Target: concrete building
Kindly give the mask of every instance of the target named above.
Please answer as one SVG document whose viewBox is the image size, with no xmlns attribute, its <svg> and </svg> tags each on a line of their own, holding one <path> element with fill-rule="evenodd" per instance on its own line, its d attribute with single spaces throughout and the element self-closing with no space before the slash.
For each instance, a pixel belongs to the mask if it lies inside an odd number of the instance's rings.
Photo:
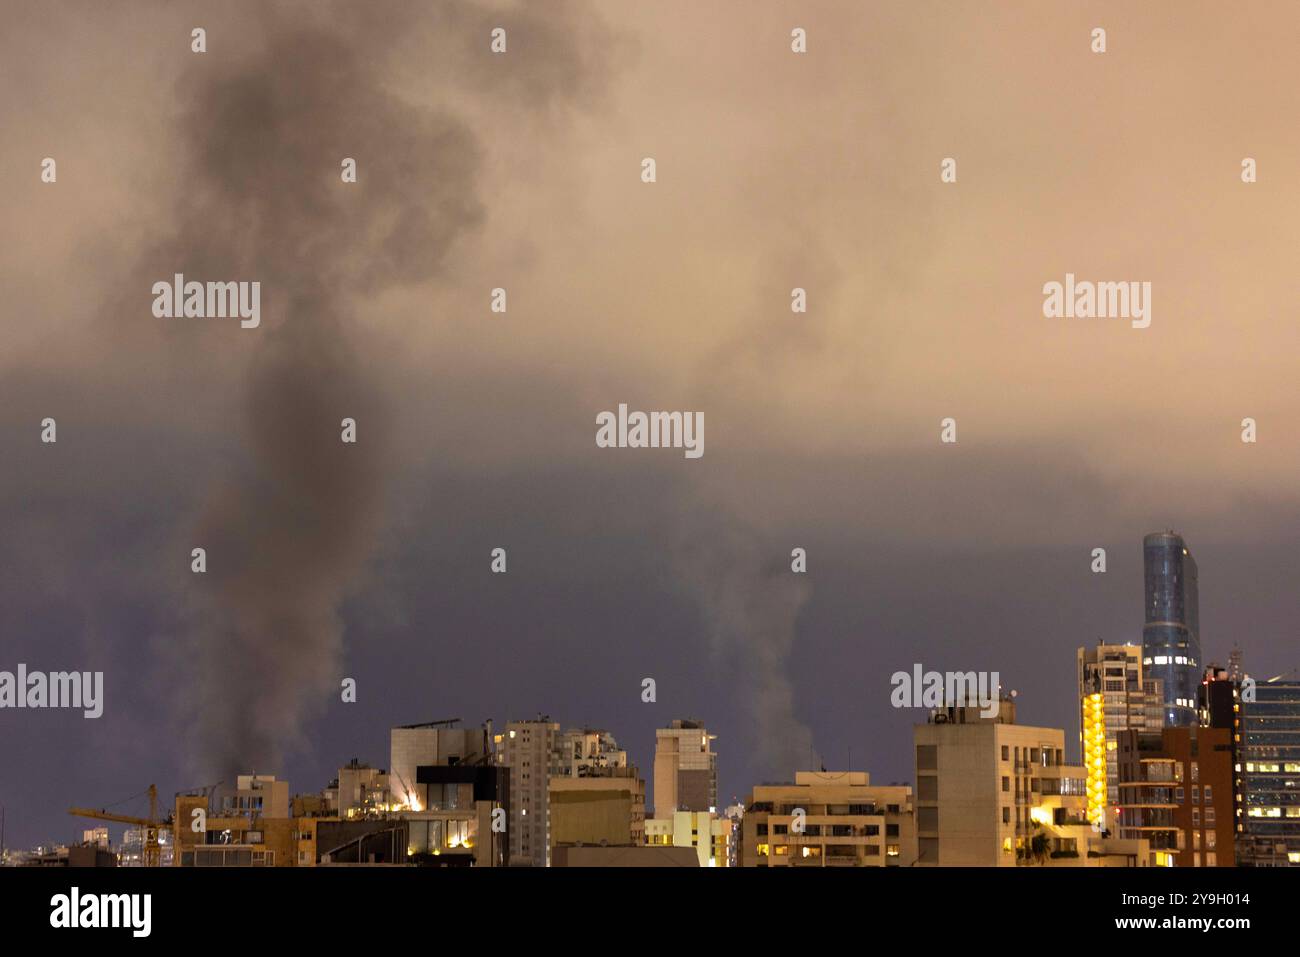
<svg viewBox="0 0 1300 957">
<path fill-rule="evenodd" d="M 627 766 L 627 752 L 619 747 L 615 737 L 608 731 L 596 729 L 568 729 L 558 736 L 558 753 L 554 773 L 575 777 L 586 776 L 591 770 Z"/>
<path fill-rule="evenodd" d="M 985 717 L 977 707 L 935 709 L 926 725 L 915 726 L 916 795 L 917 866 L 1142 866 L 1146 859 L 1146 849 L 1137 841 L 1121 842 L 1096 831 L 1088 819 L 1084 767 L 1064 764 L 1064 730 L 1016 725 L 1014 700 L 1004 697 L 995 716 Z"/>
<path fill-rule="evenodd" d="M 217 788 L 208 793 L 177 795 L 175 804 L 174 865 L 183 867 L 198 866 L 295 866 L 297 859 L 298 832 L 296 822 L 290 815 L 288 783 L 266 775 L 238 775 L 234 790 Z M 200 822 L 203 826 L 198 832 L 194 828 Z"/>
<path fill-rule="evenodd" d="M 287 781 L 278 780 L 272 775 L 245 774 L 237 776 L 234 790 L 220 785 L 214 789 L 215 813 L 222 817 L 269 818 L 289 818 L 289 786 Z"/>
<path fill-rule="evenodd" d="M 32 852 L 15 856 L 15 865 L 25 867 L 94 867 L 109 868 L 118 866 L 117 857 L 108 848 L 92 843 L 68 846 L 59 846 L 51 849 L 39 848 Z"/>
<path fill-rule="evenodd" d="M 1243 687 L 1240 697 L 1240 738 L 1236 754 L 1239 797 L 1237 825 L 1238 861 L 1244 866 L 1300 866 L 1300 681 L 1279 679 L 1255 682 Z"/>
<path fill-rule="evenodd" d="M 1115 827 L 1123 839 L 1147 839 L 1155 866 L 1234 866 L 1232 734 L 1223 728 L 1176 727 L 1156 733 L 1122 732 L 1119 737 L 1120 808 Z"/>
<path fill-rule="evenodd" d="M 506 866 L 508 858 L 509 771 L 480 757 L 478 764 L 456 763 L 450 765 L 420 766 L 416 769 L 416 803 L 421 810 L 401 812 L 408 828 L 407 853 L 411 863 L 436 866 Z M 499 817 L 500 827 L 493 828 L 493 816 Z"/>
<path fill-rule="evenodd" d="M 458 727 L 461 719 L 448 719 L 393 728 L 390 733 L 390 756 L 388 781 L 393 803 L 418 811 L 418 807 L 412 805 L 412 797 L 415 793 L 415 775 L 417 767 L 482 762 L 490 755 L 490 731 L 486 728 L 471 729 Z"/>
<path fill-rule="evenodd" d="M 690 849 L 670 846 L 580 846 L 560 845 L 555 848 L 553 854 L 553 867 L 632 867 L 636 868 L 659 867 L 692 867 L 699 866 L 696 856 Z"/>
<path fill-rule="evenodd" d="M 560 725 L 544 715 L 534 720 L 511 721 L 494 740 L 496 762 L 509 769 L 510 815 L 508 825 L 510 866 L 548 866 L 551 843 L 548 784 L 551 777 L 560 773 L 565 766 L 561 755 Z"/>
<path fill-rule="evenodd" d="M 389 812 L 397 803 L 392 796 L 387 772 L 360 762 L 355 758 L 346 766 L 339 769 L 336 788 L 326 789 L 335 791 L 333 803 L 338 816 L 343 819 L 370 817 Z"/>
<path fill-rule="evenodd" d="M 915 860 L 916 842 L 911 788 L 903 785 L 874 786 L 866 772 L 797 771 L 794 783 L 756 786 L 741 819 L 742 831 L 738 852 L 741 867 L 809 866 L 908 866 Z"/>
<path fill-rule="evenodd" d="M 299 822 L 300 866 L 331 867 L 366 866 L 370 867 L 409 866 L 412 862 L 409 845 L 409 823 L 402 815 L 383 818 L 356 818 L 351 820 L 327 819 L 310 819 Z"/>
<path fill-rule="evenodd" d="M 1079 737 L 1084 766 L 1088 769 L 1089 790 L 1088 813 L 1090 820 L 1101 821 L 1104 829 L 1119 802 L 1117 736 L 1120 731 L 1158 731 L 1164 727 L 1163 691 L 1159 680 L 1145 678 L 1143 667 L 1143 649 L 1136 645 L 1099 644 L 1092 648 L 1079 648 L 1077 652 L 1077 678 L 1080 707 Z"/>
<path fill-rule="evenodd" d="M 652 818 L 645 821 L 647 844 L 651 846 L 692 848 L 697 856 L 700 867 L 723 867 L 734 866 L 733 823 L 729 818 L 706 812 L 678 811 L 669 818 Z"/>
<path fill-rule="evenodd" d="M 693 719 L 672 720 L 669 728 L 657 729 L 653 775 L 655 816 L 667 820 L 675 811 L 702 811 L 716 813 L 718 807 L 716 756 L 711 747 L 717 736 L 709 734 L 700 721 Z"/>
<path fill-rule="evenodd" d="M 646 844 L 645 807 L 645 783 L 639 776 L 635 767 L 596 769 L 584 777 L 553 776 L 549 782 L 550 830 L 551 848 L 563 845 L 642 846 Z"/>
</svg>

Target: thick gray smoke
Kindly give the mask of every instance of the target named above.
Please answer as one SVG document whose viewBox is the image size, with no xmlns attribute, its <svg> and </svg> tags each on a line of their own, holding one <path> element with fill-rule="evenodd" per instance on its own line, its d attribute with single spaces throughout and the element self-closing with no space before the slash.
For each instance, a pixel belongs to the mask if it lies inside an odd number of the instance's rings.
<svg viewBox="0 0 1300 957">
<path fill-rule="evenodd" d="M 402 284 L 440 279 L 452 247 L 486 218 L 476 187 L 483 152 L 466 118 L 436 107 L 443 88 L 468 87 L 498 120 L 518 110 L 548 112 L 563 104 L 594 102 L 604 78 L 606 41 L 591 11 L 567 2 L 541 9 L 488 10 L 473 3 L 392 0 L 374 4 L 281 4 L 248 8 L 263 18 L 257 52 L 239 61 L 227 53 L 198 57 L 181 88 L 182 199 L 175 212 L 177 234 L 157 266 L 157 276 L 262 282 L 262 329 L 232 333 L 237 347 L 253 352 L 243 389 L 243 467 L 215 485 L 200 518 L 196 541 L 207 549 L 208 566 L 187 624 L 195 664 L 182 683 L 196 707 L 198 765 L 228 778 L 239 769 L 276 767 L 284 748 L 300 742 L 304 718 L 339 696 L 343 633 L 339 607 L 364 570 L 384 515 L 385 477 L 395 464 L 385 434 L 383 350 L 360 337 L 354 321 L 360 301 Z M 509 61 L 489 53 L 489 27 L 508 21 L 516 38 Z M 400 76 L 417 85 L 416 104 L 392 92 Z M 341 442 L 341 420 L 356 419 L 357 444 Z M 341 182 L 343 158 L 356 159 L 357 183 Z M 240 33 L 256 36 L 244 17 Z"/>
<path fill-rule="evenodd" d="M 698 600 L 708 626 L 712 652 L 720 666 L 734 669 L 744 684 L 743 696 L 752 710 L 754 747 L 759 760 L 758 769 L 770 780 L 791 780 L 796 770 L 814 767 L 812 731 L 796 717 L 793 692 L 788 675 L 798 616 L 812 592 L 804 576 L 793 573 L 779 551 L 765 545 L 758 534 L 740 522 L 714 513 L 708 516 L 698 515 L 677 547 L 677 568 L 684 585 Z"/>
<path fill-rule="evenodd" d="M 382 38 L 372 35 L 363 43 L 297 23 L 270 25 L 265 49 L 241 63 L 208 56 L 195 67 L 183 90 L 186 106 L 179 137 L 185 151 L 185 198 L 177 212 L 178 233 L 171 249 L 176 271 L 193 278 L 255 280 L 262 283 L 262 329 L 231 334 L 258 337 L 243 390 L 246 459 L 237 474 L 219 482 L 210 495 L 194 540 L 207 548 L 208 573 L 193 586 L 200 594 L 189 622 L 198 664 L 186 684 L 197 684 L 198 764 L 228 777 L 241 768 L 273 766 L 301 732 L 301 721 L 339 691 L 342 631 L 338 607 L 368 558 L 380 519 L 387 448 L 381 391 L 382 375 L 350 320 L 359 297 L 435 274 L 458 237 L 482 218 L 474 183 L 479 157 L 474 137 L 463 121 L 435 111 L 412 108 L 382 86 Z M 344 156 L 358 161 L 358 183 L 345 185 L 339 177 Z M 357 444 L 341 442 L 341 421 L 347 416 L 357 421 Z"/>
</svg>

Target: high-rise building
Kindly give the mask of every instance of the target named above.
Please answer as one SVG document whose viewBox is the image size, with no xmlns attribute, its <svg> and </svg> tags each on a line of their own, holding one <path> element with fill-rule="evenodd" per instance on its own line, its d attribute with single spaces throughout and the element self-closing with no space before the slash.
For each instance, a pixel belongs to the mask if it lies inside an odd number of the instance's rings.
<svg viewBox="0 0 1300 957">
<path fill-rule="evenodd" d="M 677 811 L 703 811 L 717 813 L 717 755 L 711 748 L 716 736 L 709 734 L 700 721 L 693 719 L 672 720 L 668 728 L 656 729 L 656 745 L 653 776 L 655 816 L 664 820 Z"/>
<path fill-rule="evenodd" d="M 1146 677 L 1162 681 L 1165 726 L 1194 726 L 1198 723 L 1197 688 L 1201 678 L 1201 653 L 1199 621 L 1197 565 L 1181 536 L 1171 531 L 1148 534 L 1144 539 L 1144 594 L 1143 661 Z"/>
<path fill-rule="evenodd" d="M 560 725 L 543 714 L 534 720 L 512 721 L 494 739 L 497 763 L 510 768 L 511 818 L 509 824 L 511 866 L 551 866 L 550 850 L 553 845 L 549 783 L 555 778 L 579 778 L 604 775 L 608 771 L 627 768 L 627 754 L 609 731 L 579 727 L 560 732 Z M 644 819 L 643 788 L 640 819 Z"/>
<path fill-rule="evenodd" d="M 1119 801 L 1116 734 L 1124 730 L 1157 731 L 1163 727 L 1163 698 L 1160 682 L 1144 677 L 1142 648 L 1128 644 L 1099 644 L 1092 648 L 1079 648 L 1077 652 L 1077 674 L 1080 705 L 1080 732 L 1081 752 L 1089 783 L 1087 808 L 1090 821 L 1101 821 L 1104 828 Z"/>
<path fill-rule="evenodd" d="M 1155 866 L 1209 867 L 1234 865 L 1232 734 L 1223 728 L 1177 727 L 1152 734 L 1126 730 L 1119 735 L 1120 808 L 1114 825 L 1121 839 L 1144 839 L 1149 842 Z"/>
<path fill-rule="evenodd" d="M 1241 731 L 1236 755 L 1241 803 L 1237 819 L 1238 863 L 1249 866 L 1300 866 L 1300 680 L 1275 680 L 1252 682 L 1247 677 L 1244 681 L 1240 697 Z"/>
<path fill-rule="evenodd" d="M 551 777 L 560 773 L 563 769 L 560 725 L 542 714 L 535 720 L 509 721 L 504 731 L 495 737 L 496 759 L 499 764 L 509 767 L 511 805 L 508 826 L 509 866 L 549 866 L 551 841 L 548 785 Z"/>
<path fill-rule="evenodd" d="M 811 866 L 815 867 L 908 866 L 915 861 L 916 837 L 910 787 L 904 785 L 872 786 L 867 772 L 799 771 L 793 783 L 756 786 L 740 820 L 742 832 L 738 854 L 741 867 Z"/>
</svg>

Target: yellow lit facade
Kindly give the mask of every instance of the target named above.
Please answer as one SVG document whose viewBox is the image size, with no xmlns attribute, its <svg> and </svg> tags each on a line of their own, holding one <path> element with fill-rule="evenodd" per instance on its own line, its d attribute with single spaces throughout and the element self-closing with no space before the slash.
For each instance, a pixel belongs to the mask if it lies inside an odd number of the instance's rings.
<svg viewBox="0 0 1300 957">
<path fill-rule="evenodd" d="M 676 811 L 671 817 L 646 819 L 646 844 L 654 846 L 694 847 L 701 867 L 723 867 L 730 866 L 733 824 L 731 820 L 706 812 Z"/>
<path fill-rule="evenodd" d="M 1083 745 L 1086 776 L 1086 814 L 1089 822 L 1100 823 L 1104 821 L 1107 798 L 1107 745 L 1104 698 L 1100 692 L 1085 696 L 1083 704 Z"/>
</svg>

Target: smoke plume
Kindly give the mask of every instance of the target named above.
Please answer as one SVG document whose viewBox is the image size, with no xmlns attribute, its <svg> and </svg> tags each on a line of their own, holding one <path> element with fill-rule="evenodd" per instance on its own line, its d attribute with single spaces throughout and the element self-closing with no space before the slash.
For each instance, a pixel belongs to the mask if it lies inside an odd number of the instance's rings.
<svg viewBox="0 0 1300 957">
<path fill-rule="evenodd" d="M 186 683 L 196 703 L 198 764 L 228 777 L 241 768 L 276 766 L 283 745 L 296 743 L 304 719 L 339 693 L 343 632 L 338 608 L 366 562 L 382 516 L 383 478 L 388 451 L 378 354 L 359 335 L 352 318 L 361 297 L 435 275 L 454 241 L 482 218 L 474 187 L 479 148 L 463 120 L 406 104 L 384 89 L 381 67 L 385 36 L 343 39 L 322 26 L 285 21 L 269 23 L 265 48 L 241 62 L 204 57 L 182 88 L 186 106 L 180 129 L 186 172 L 170 259 L 190 278 L 261 281 L 263 325 L 256 333 L 233 329 L 230 336 L 258 336 L 243 388 L 244 459 L 233 475 L 215 484 L 199 519 L 196 541 L 207 549 L 207 575 L 197 579 L 189 626 L 197 667 Z M 340 164 L 346 156 L 357 161 L 357 184 L 343 183 Z M 344 417 L 357 421 L 356 444 L 340 440 Z"/>
<path fill-rule="evenodd" d="M 677 568 L 683 584 L 698 600 L 707 624 L 714 659 L 727 668 L 735 668 L 745 685 L 743 696 L 752 710 L 754 747 L 757 755 L 757 767 L 771 780 L 789 780 L 796 769 L 810 768 L 814 758 L 812 732 L 796 717 L 793 692 L 788 673 L 798 615 L 810 596 L 811 586 L 780 559 L 781 553 L 765 546 L 757 532 L 739 521 L 716 513 L 709 516 L 696 515 L 689 536 L 681 538 L 677 547 Z"/>
</svg>

